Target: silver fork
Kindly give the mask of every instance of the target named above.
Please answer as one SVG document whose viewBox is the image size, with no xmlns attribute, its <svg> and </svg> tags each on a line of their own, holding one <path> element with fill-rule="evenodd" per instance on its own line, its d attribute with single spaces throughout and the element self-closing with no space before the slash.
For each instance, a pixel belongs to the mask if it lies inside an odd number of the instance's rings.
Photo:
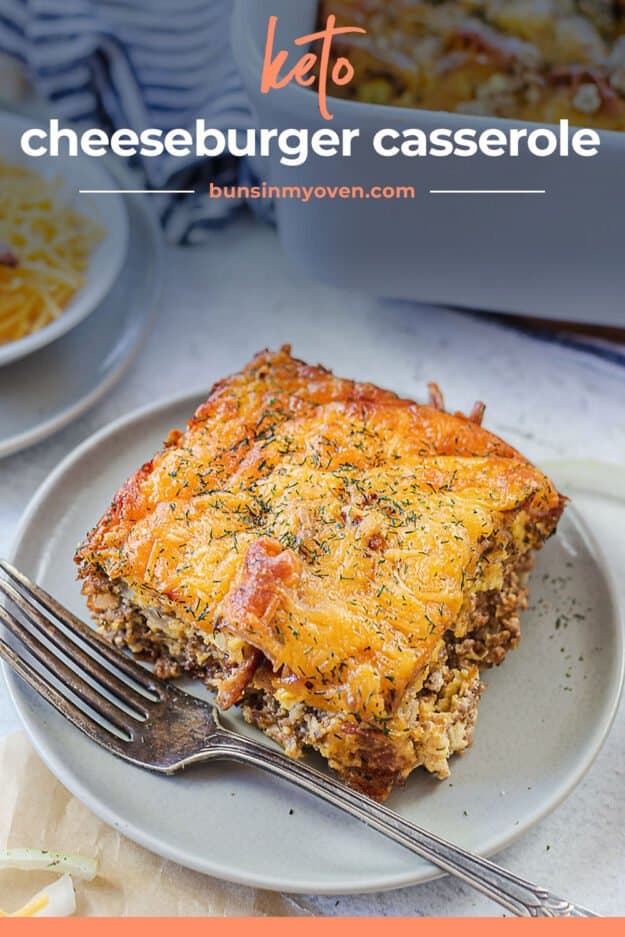
<svg viewBox="0 0 625 937">
<path fill-rule="evenodd" d="M 421 828 L 388 809 L 301 762 L 294 761 L 273 749 L 224 729 L 214 708 L 161 680 L 117 650 L 9 563 L 0 560 L 0 591 L 6 598 L 0 609 L 0 620 L 18 642 L 19 651 L 0 638 L 0 656 L 16 674 L 86 735 L 113 754 L 140 767 L 170 775 L 198 762 L 225 760 L 253 766 L 292 783 L 340 809 L 471 886 L 519 917 L 597 917 L 591 912 L 561 898 Z"/>
</svg>

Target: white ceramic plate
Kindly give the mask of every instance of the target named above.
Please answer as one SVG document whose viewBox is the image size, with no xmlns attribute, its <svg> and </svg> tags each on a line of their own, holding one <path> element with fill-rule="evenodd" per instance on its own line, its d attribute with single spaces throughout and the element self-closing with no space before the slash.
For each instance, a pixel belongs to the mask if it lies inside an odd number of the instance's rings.
<svg viewBox="0 0 625 937">
<path fill-rule="evenodd" d="M 20 139 L 23 132 L 37 124 L 12 114 L 0 112 L 0 159 L 12 164 L 22 165 L 41 174 L 47 180 L 61 179 L 63 196 L 83 214 L 95 220 L 105 230 L 105 235 L 92 256 L 85 285 L 77 294 L 58 319 L 38 332 L 17 341 L 0 345 L 0 367 L 36 351 L 68 332 L 89 315 L 109 291 L 123 265 L 128 241 L 128 221 L 122 197 L 111 195 L 96 197 L 77 194 L 80 189 L 112 189 L 116 187 L 112 178 L 97 159 L 84 157 L 47 157 L 29 158 L 21 150 Z"/>
<path fill-rule="evenodd" d="M 93 314 L 69 333 L 54 343 L 17 362 L 0 369 L 0 458 L 19 451 L 59 430 L 96 403 L 121 377 L 141 345 L 154 317 L 160 292 L 162 238 L 152 212 L 143 199 L 133 199 L 128 204 L 130 238 L 125 262 L 115 284 Z"/>
<path fill-rule="evenodd" d="M 481 854 L 492 854 L 514 840 L 559 803 L 579 781 L 595 757 L 611 725 L 619 700 L 623 671 L 622 623 L 611 576 L 599 549 L 574 510 L 569 509 L 558 534 L 542 551 L 533 578 L 533 605 L 524 618 L 524 640 L 501 669 L 487 673 L 474 747 L 465 757 L 453 759 L 451 782 L 439 782 L 417 771 L 404 790 L 393 795 L 389 804 L 407 817 Z M 227 765 L 201 766 L 175 778 L 158 777 L 115 759 L 90 742 L 10 674 L 6 675 L 14 703 L 38 752 L 63 783 L 105 821 L 151 850 L 187 866 L 232 881 L 288 892 L 327 894 L 384 890 L 428 880 L 437 874 L 431 867 L 362 826 L 290 787 L 253 770 Z M 189 398 L 139 413 L 100 432 L 67 458 L 34 498 L 21 527 L 14 552 L 15 563 L 83 617 L 84 605 L 70 560 L 77 543 L 105 509 L 118 485 L 156 450 L 171 428 L 183 425 L 200 398 Z"/>
</svg>

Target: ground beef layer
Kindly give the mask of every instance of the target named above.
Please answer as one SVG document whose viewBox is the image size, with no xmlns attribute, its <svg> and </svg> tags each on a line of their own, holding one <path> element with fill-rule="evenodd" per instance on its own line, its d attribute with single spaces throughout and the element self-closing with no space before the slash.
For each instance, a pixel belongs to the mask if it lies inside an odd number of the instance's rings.
<svg viewBox="0 0 625 937">
<path fill-rule="evenodd" d="M 379 800 L 384 800 L 396 783 L 402 783 L 414 769 L 421 766 L 441 779 L 448 777 L 450 757 L 471 747 L 482 688 L 480 670 L 502 663 L 508 651 L 518 644 L 520 637 L 519 613 L 527 604 L 526 580 L 532 560 L 529 554 L 524 554 L 508 565 L 502 588 L 472 593 L 463 612 L 464 622 L 457 635 L 447 632 L 438 658 L 420 686 L 408 689 L 387 732 L 303 703 L 285 708 L 274 694 L 271 669 L 266 661 L 256 665 L 253 680 L 247 684 L 239 703 L 244 718 L 282 746 L 289 756 L 297 758 L 311 749 L 321 754 L 345 783 Z M 211 689 L 223 693 L 223 687 L 236 680 L 239 668 L 232 672 L 227 655 L 206 633 L 153 611 L 143 611 L 134 606 L 121 584 L 112 582 L 104 575 L 94 571 L 84 584 L 90 609 L 102 633 L 118 647 L 130 650 L 137 657 L 151 662 L 157 675 L 168 680 L 185 674 L 201 680 Z"/>
</svg>

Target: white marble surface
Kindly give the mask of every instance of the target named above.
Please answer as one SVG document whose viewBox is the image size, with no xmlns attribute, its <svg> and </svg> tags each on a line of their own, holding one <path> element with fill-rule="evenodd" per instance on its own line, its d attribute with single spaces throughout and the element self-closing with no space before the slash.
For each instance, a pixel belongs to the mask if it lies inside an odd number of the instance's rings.
<svg viewBox="0 0 625 937">
<path fill-rule="evenodd" d="M 216 234 L 205 249 L 169 250 L 166 260 L 164 294 L 156 326 L 134 368 L 108 397 L 83 418 L 53 438 L 0 463 L 0 555 L 8 551 L 20 517 L 31 495 L 63 456 L 94 431 L 134 408 L 190 390 L 207 389 L 213 379 L 239 367 L 259 348 L 291 342 L 297 355 L 343 370 L 349 361 L 349 375 L 374 380 L 388 371 L 380 359 L 379 348 L 402 359 L 401 373 L 413 375 L 395 390 L 424 395 L 427 381 L 435 378 L 446 391 L 450 408 L 467 408 L 477 396 L 489 402 L 487 424 L 538 460 L 589 457 L 625 466 L 625 370 L 580 353 L 541 342 L 467 315 L 402 304 L 385 304 L 308 281 L 285 260 L 277 248 L 274 234 L 246 220 Z M 499 858 L 511 868 L 605 914 L 625 914 L 625 718 L 622 709 L 613 731 L 591 772 L 562 806 Z M 497 915 L 496 907 L 449 879 L 422 886 L 390 894 L 315 900 L 317 909 L 329 914 Z M 0 735 L 19 727 L 4 686 L 0 686 Z"/>
</svg>

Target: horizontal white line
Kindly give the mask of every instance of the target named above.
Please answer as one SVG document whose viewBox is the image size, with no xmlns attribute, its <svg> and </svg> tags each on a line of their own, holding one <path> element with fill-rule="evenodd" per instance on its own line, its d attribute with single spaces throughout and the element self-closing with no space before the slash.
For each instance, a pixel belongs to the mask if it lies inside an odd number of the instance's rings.
<svg viewBox="0 0 625 937">
<path fill-rule="evenodd" d="M 195 194 L 195 190 L 158 190 L 148 189 L 126 190 L 98 190 L 80 189 L 79 194 L 96 195 L 134 195 L 138 194 L 159 195 L 176 195 Z"/>
<path fill-rule="evenodd" d="M 482 195 L 542 195 L 546 194 L 546 189 L 457 189 L 441 190 L 431 189 L 429 194 L 438 195 L 471 195 L 475 194 Z"/>
</svg>

